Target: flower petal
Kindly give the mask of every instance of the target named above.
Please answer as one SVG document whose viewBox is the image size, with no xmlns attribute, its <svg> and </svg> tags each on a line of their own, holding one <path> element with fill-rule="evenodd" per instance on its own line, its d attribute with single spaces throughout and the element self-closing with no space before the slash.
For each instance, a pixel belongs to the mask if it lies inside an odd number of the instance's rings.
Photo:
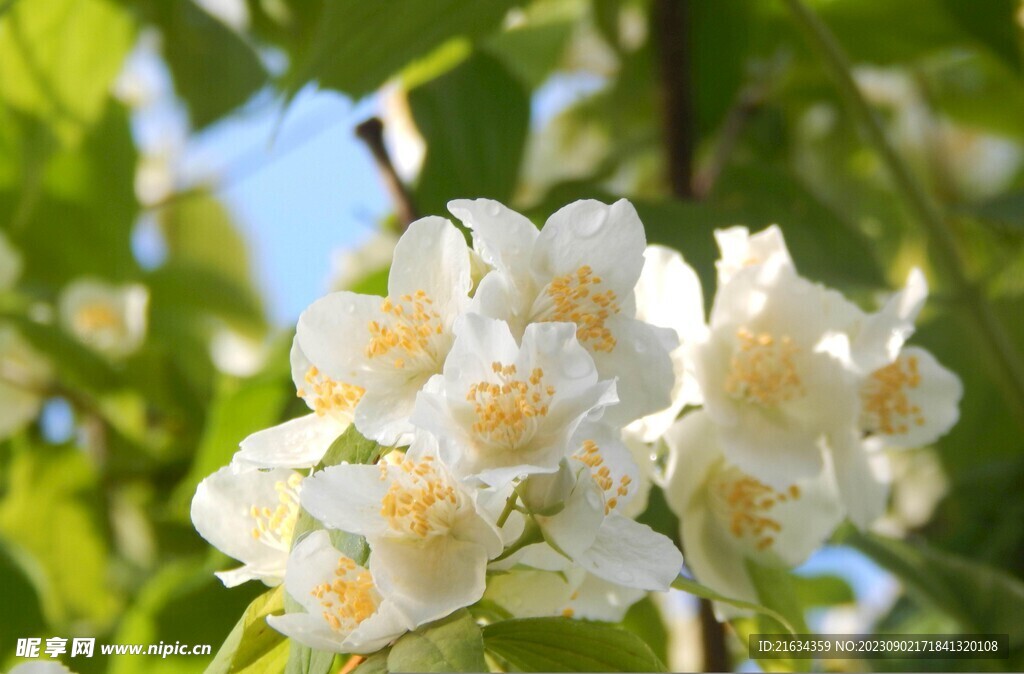
<svg viewBox="0 0 1024 674">
<path fill-rule="evenodd" d="M 683 556 L 669 538 L 655 532 L 650 527 L 613 513 L 604 519 L 593 545 L 582 555 L 575 559 L 580 566 L 597 576 L 622 586 L 655 591 L 666 591 L 682 569 Z"/>
<path fill-rule="evenodd" d="M 388 529 L 387 522 L 381 514 L 382 502 L 388 491 L 389 483 L 381 479 L 382 467 L 373 465 L 342 464 L 329 467 L 307 478 L 304 483 L 301 497 L 302 507 L 327 527 L 369 537 L 385 534 Z M 393 467 L 384 468 L 390 471 Z"/>
<path fill-rule="evenodd" d="M 854 361 L 864 372 L 870 372 L 889 364 L 895 360 L 903 345 L 914 331 L 914 323 L 927 297 L 928 292 L 927 283 L 923 274 L 919 269 L 915 268 L 909 273 L 904 289 L 894 294 L 880 311 L 867 317 L 860 328 L 853 337 L 852 350 Z"/>
<path fill-rule="evenodd" d="M 451 222 L 444 218 L 429 216 L 413 222 L 402 236 L 396 246 L 388 284 L 389 297 L 396 298 L 406 294 L 414 295 L 420 290 L 424 291 L 447 316 L 455 316 L 465 307 L 472 284 L 469 251 L 463 236 Z"/>
<path fill-rule="evenodd" d="M 539 234 L 537 227 L 525 217 L 496 201 L 485 199 L 453 200 L 448 203 L 448 210 L 473 231 L 473 238 L 475 247 L 487 263 L 502 271 L 515 276 L 529 269 L 530 256 Z"/>
<path fill-rule="evenodd" d="M 844 434 L 830 439 L 836 484 L 841 498 L 851 521 L 859 527 L 866 528 L 886 511 L 888 487 L 876 478 L 871 468 L 868 455 L 861 440 L 853 434 Z"/>
<path fill-rule="evenodd" d="M 240 450 L 235 454 L 233 461 L 259 468 L 306 468 L 314 466 L 321 460 L 329 447 L 348 427 L 329 415 L 321 416 L 315 413 L 287 421 L 254 433 L 245 438 L 240 444 Z"/>
<path fill-rule="evenodd" d="M 672 330 L 657 327 L 620 315 L 608 318 L 607 325 L 616 337 L 617 345 L 610 351 L 594 350 L 591 354 L 602 378 L 616 378 L 616 386 L 619 393 L 619 403 L 606 409 L 605 418 L 610 423 L 624 425 L 646 415 L 666 409 L 672 404 L 672 392 L 676 384 L 674 366 L 665 343 L 677 344 L 676 334 Z"/>
</svg>

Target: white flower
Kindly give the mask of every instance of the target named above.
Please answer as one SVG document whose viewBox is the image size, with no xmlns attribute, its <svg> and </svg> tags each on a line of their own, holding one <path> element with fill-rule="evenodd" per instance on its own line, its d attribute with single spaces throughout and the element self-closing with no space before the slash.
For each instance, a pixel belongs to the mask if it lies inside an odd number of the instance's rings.
<svg viewBox="0 0 1024 674">
<path fill-rule="evenodd" d="M 220 371 L 233 376 L 242 378 L 254 375 L 264 366 L 268 353 L 268 347 L 266 342 L 237 331 L 226 326 L 217 329 L 211 338 L 210 347 L 210 356 L 214 364 Z"/>
<path fill-rule="evenodd" d="M 303 353 L 296 338 L 293 343 L 290 355 L 292 377 L 298 394 L 314 412 L 306 415 L 251 434 L 241 442 L 239 451 L 233 459 L 238 462 L 261 468 L 308 468 L 318 464 L 330 446 L 347 428 L 352 421 L 354 409 L 364 394 L 363 387 L 332 380 L 312 365 Z"/>
<path fill-rule="evenodd" d="M 565 571 L 576 565 L 597 577 L 616 585 L 635 589 L 665 591 L 677 576 L 682 564 L 682 556 L 669 539 L 621 514 L 619 510 L 629 502 L 637 469 L 627 448 L 609 432 L 588 425 L 575 435 L 573 446 L 578 448 L 571 459 L 563 460 L 559 473 L 532 475 L 519 490 L 528 493 L 546 492 L 546 503 L 526 503 L 533 513 L 530 517 L 539 527 L 545 542 L 529 545 L 499 564 L 498 568 L 520 564 L 551 571 Z M 569 473 L 574 479 L 565 480 L 564 473 Z M 563 504 L 561 508 L 552 507 L 557 503 Z"/>
<path fill-rule="evenodd" d="M 776 225 L 772 225 L 751 236 L 747 227 L 738 226 L 717 230 L 714 234 L 721 255 L 716 263 L 718 286 L 726 285 L 738 271 L 748 267 L 762 264 L 771 258 L 777 258 L 781 263 L 792 267 L 793 263 L 780 228 Z"/>
<path fill-rule="evenodd" d="M 330 285 L 333 290 L 349 290 L 372 274 L 385 271 L 392 261 L 395 248 L 399 239 L 395 234 L 385 230 L 378 230 L 358 246 L 335 251 L 332 256 L 332 277 Z"/>
<path fill-rule="evenodd" d="M 313 303 L 300 317 L 297 329 L 298 346 L 315 368 L 333 381 L 364 388 L 365 392 L 355 408 L 355 424 L 362 434 L 387 446 L 406 441 L 413 431 L 409 421 L 416 394 L 431 375 L 440 372 L 452 342 L 451 328 L 456 316 L 465 311 L 471 286 L 469 250 L 462 235 L 449 221 L 431 216 L 412 223 L 396 246 L 389 279 L 389 297 L 385 299 L 346 292 L 333 293 Z"/>
<path fill-rule="evenodd" d="M 623 199 L 609 206 L 595 201 L 576 201 L 553 214 L 540 232 L 525 218 L 494 201 L 481 199 L 450 201 L 449 210 L 473 230 L 475 249 L 495 269 L 479 283 L 473 305 L 482 314 L 507 321 L 518 339 L 529 324 L 543 322 L 575 322 L 577 338 L 592 356 L 602 379 L 617 378 L 622 403 L 608 411 L 610 421 L 623 424 L 670 406 L 674 380 L 672 364 L 668 354 L 679 343 L 674 331 L 654 327 L 637 319 L 633 292 L 644 264 L 645 233 L 633 206 Z"/>
<path fill-rule="evenodd" d="M 365 537 L 371 549 L 369 569 L 378 585 L 399 596 L 395 600 L 414 627 L 438 619 L 478 600 L 483 595 L 487 560 L 500 554 L 502 547 L 501 537 L 478 509 L 474 494 L 464 489 L 435 458 L 433 441 L 424 434 L 419 434 L 404 458 L 375 465 L 340 465 L 327 468 L 308 479 L 302 493 L 302 506 L 325 526 Z"/>
<path fill-rule="evenodd" d="M 695 344 L 690 353 L 704 396 L 704 409 L 716 425 L 725 456 L 739 467 L 778 488 L 822 472 L 822 448 L 856 433 L 858 406 L 857 386 L 850 355 L 849 336 L 842 331 L 863 313 L 838 293 L 798 277 L 786 256 L 774 255 L 766 262 L 741 269 L 718 289 L 706 337 Z"/>
<path fill-rule="evenodd" d="M 73 674 L 73 672 L 60 663 L 54 662 L 36 661 L 38 662 L 24 662 L 14 667 L 9 674 Z"/>
<path fill-rule="evenodd" d="M 62 291 L 59 306 L 60 315 L 63 326 L 81 342 L 111 358 L 120 359 L 132 354 L 139 348 L 146 336 L 149 293 L 144 286 L 136 284 L 118 286 L 91 279 L 82 279 L 73 282 Z"/>
<path fill-rule="evenodd" d="M 42 405 L 45 388 L 53 376 L 53 368 L 50 362 L 40 354 L 11 326 L 0 325 L 0 440 L 17 432 L 37 416 Z"/>
<path fill-rule="evenodd" d="M 672 404 L 663 410 L 646 416 L 630 424 L 628 428 L 646 442 L 653 442 L 663 435 L 685 406 L 699 404 L 702 400 L 699 385 L 687 366 L 686 343 L 699 338 L 704 324 L 703 296 L 699 278 L 678 252 L 661 246 L 653 245 L 647 247 L 644 253 L 645 262 L 635 290 L 638 319 L 653 325 L 674 330 L 680 344 L 670 352 L 675 381 L 671 394 Z"/>
<path fill-rule="evenodd" d="M 414 626 L 396 605 L 392 596 L 373 573 L 332 547 L 328 531 L 318 530 L 309 534 L 296 544 L 288 560 L 288 569 L 284 582 L 286 590 L 306 612 L 267 617 L 267 621 L 273 628 L 311 648 L 341 653 L 367 654 L 379 650 Z"/>
<path fill-rule="evenodd" d="M 729 597 L 760 603 L 745 565 L 748 558 L 762 565 L 795 566 L 822 544 L 842 519 L 844 514 L 829 470 L 815 477 L 796 480 L 781 488 L 769 486 L 729 462 L 719 441 L 719 428 L 704 411 L 695 411 L 677 422 L 665 437 L 671 451 L 667 471 L 665 494 L 670 507 L 680 517 L 680 528 L 687 564 L 698 581 Z M 716 602 L 716 612 L 721 619 L 737 614 L 735 609 Z"/>
<path fill-rule="evenodd" d="M 228 588 L 252 579 L 258 579 L 270 586 L 279 584 L 283 577 L 298 513 L 302 474 L 291 470 L 279 469 L 264 471 L 233 464 L 222 468 L 206 478 L 198 485 L 191 507 L 191 518 L 197 531 L 214 546 L 226 554 L 244 563 L 240 568 L 216 574 Z"/>
<path fill-rule="evenodd" d="M 629 608 L 647 593 L 642 590 L 615 585 L 575 567 L 562 572 L 517 567 L 507 572 L 496 574 L 490 578 L 484 598 L 493 601 L 517 618 L 559 616 L 610 622 L 620 622 Z"/>
<path fill-rule="evenodd" d="M 585 416 L 616 402 L 615 385 L 609 381 L 600 381 L 593 360 L 577 341 L 573 323 L 545 323 L 528 325 L 519 346 L 505 322 L 467 313 L 455 326 L 456 339 L 441 375 L 432 378 L 418 398 L 413 423 L 437 436 L 442 461 L 461 479 L 473 476 L 492 486 L 500 486 L 526 474 L 555 471 L 567 451 L 569 438 Z"/>
<path fill-rule="evenodd" d="M 10 243 L 2 231 L 0 231 L 0 291 L 9 289 L 13 287 L 20 276 L 23 265 L 21 255 Z"/>
</svg>

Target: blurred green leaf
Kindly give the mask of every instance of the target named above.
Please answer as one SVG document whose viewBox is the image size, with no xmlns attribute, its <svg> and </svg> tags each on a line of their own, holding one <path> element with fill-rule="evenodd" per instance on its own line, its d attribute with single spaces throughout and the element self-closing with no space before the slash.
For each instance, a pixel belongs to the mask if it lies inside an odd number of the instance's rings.
<svg viewBox="0 0 1024 674">
<path fill-rule="evenodd" d="M 0 101 L 45 121 L 65 144 L 75 144 L 85 130 L 99 118 L 112 84 L 133 41 L 135 29 L 129 13 L 117 4 L 104 0 L 48 0 L 44 2 L 15 2 L 0 18 Z"/>
<path fill-rule="evenodd" d="M 660 610 L 650 594 L 631 606 L 624 617 L 622 623 L 623 628 L 637 635 L 649 646 L 656 657 L 662 662 L 668 662 L 668 655 L 669 633 L 666 627 Z"/>
<path fill-rule="evenodd" d="M 772 609 L 786 618 L 786 622 L 780 622 L 773 617 L 762 613 L 757 615 L 754 622 L 759 633 L 783 633 L 788 629 L 787 624 L 800 633 L 810 633 L 804 617 L 804 608 L 800 601 L 796 580 L 788 569 L 763 565 L 747 559 L 746 568 L 761 604 Z M 760 666 L 767 671 L 809 671 L 812 660 L 792 658 L 781 660 L 769 660 L 759 661 Z"/>
<path fill-rule="evenodd" d="M 388 674 L 387 661 L 388 650 L 383 650 L 369 656 L 357 667 L 356 672 L 359 674 Z"/>
<path fill-rule="evenodd" d="M 665 666 L 639 637 L 625 630 L 599 623 L 592 623 L 562 618 L 530 618 L 504 621 L 483 626 L 484 648 L 520 671 L 570 672 L 666 672 Z"/>
<path fill-rule="evenodd" d="M 963 206 L 961 208 L 964 212 L 974 216 L 1015 230 L 1024 231 L 1024 189 L 1003 194 L 988 200 Z"/>
<path fill-rule="evenodd" d="M 484 43 L 483 50 L 497 57 L 510 72 L 517 76 L 528 89 L 534 89 L 541 85 L 560 63 L 575 24 L 572 18 L 530 22 L 522 26 L 496 33 Z"/>
<path fill-rule="evenodd" d="M 286 637 L 272 628 L 266 621 L 267 616 L 284 613 L 283 585 L 266 592 L 253 600 L 220 648 L 204 674 L 255 674 L 283 669 L 287 656 Z"/>
<path fill-rule="evenodd" d="M 833 575 L 816 575 L 814 576 L 793 576 L 792 580 L 794 584 L 799 605 L 809 608 L 816 607 L 832 606 L 856 602 L 856 597 L 851 587 L 843 578 Z"/>
<path fill-rule="evenodd" d="M 104 358 L 84 345 L 55 325 L 39 323 L 17 315 L 5 315 L 3 319 L 16 325 L 20 333 L 40 352 L 52 359 L 60 385 L 75 391 L 99 392 L 113 389 L 120 381 L 119 375 Z"/>
<path fill-rule="evenodd" d="M 224 25 L 190 0 L 171 2 L 157 0 L 149 5 L 163 36 L 161 44 L 165 59 L 173 75 L 175 89 L 187 105 L 193 127 L 202 128 L 217 120 L 246 102 L 267 80 L 267 74 L 257 54 L 242 37 Z"/>
<path fill-rule="evenodd" d="M 41 631 L 46 625 L 41 602 L 41 591 L 36 586 L 45 583 L 37 564 L 30 555 L 19 549 L 15 544 L 0 537 L 0 587 L 4 588 L 4 601 L 0 603 L 0 633 L 7 635 L 21 635 L 26 636 Z M 14 649 L 16 643 L 12 640 L 8 643 L 0 644 L 0 661 Z"/>
<path fill-rule="evenodd" d="M 508 202 L 516 185 L 530 118 L 529 97 L 520 82 L 494 57 L 478 53 L 452 71 L 409 92 L 408 98 L 414 119 L 427 144 L 427 150 L 415 195 L 416 206 L 425 214 L 445 213 L 448 200 L 455 198 L 490 198 Z"/>
<path fill-rule="evenodd" d="M 387 657 L 387 670 L 393 672 L 485 672 L 489 670 L 484 658 L 484 646 L 480 628 L 466 609 L 460 609 L 444 619 L 433 622 L 403 636 L 391 648 Z"/>
<path fill-rule="evenodd" d="M 371 92 L 412 61 L 425 56 L 452 38 L 462 36 L 475 40 L 493 31 L 514 2 L 510 0 L 479 2 L 475 0 L 436 0 L 427 4 L 416 0 L 389 0 L 383 3 L 366 3 L 359 0 L 332 0 L 325 3 L 317 31 L 304 58 L 296 64 L 289 78 L 289 91 L 295 92 L 308 81 L 315 80 L 323 87 L 336 89 L 357 98 Z"/>
<path fill-rule="evenodd" d="M 954 19 L 960 28 L 976 38 L 996 55 L 1009 67 L 1019 74 L 1024 65 L 1019 27 L 1014 24 L 1020 5 L 1014 0 L 987 0 L 983 3 L 972 0 L 940 0 L 940 4 Z"/>
<path fill-rule="evenodd" d="M 107 546 L 102 526 L 103 518 L 96 472 L 83 452 L 71 446 L 26 445 L 17 448 L 10 467 L 9 489 L 0 503 L 0 535 L 13 540 L 39 563 L 44 584 L 40 587 L 50 626 L 66 626 L 75 621 L 87 621 L 92 631 L 101 632 L 116 616 L 123 598 L 117 588 L 110 583 Z"/>
<path fill-rule="evenodd" d="M 680 575 L 672 584 L 672 588 L 677 589 L 707 600 L 721 602 L 745 610 L 764 615 L 776 621 L 789 632 L 794 634 L 799 633 L 785 616 L 771 608 L 755 603 L 728 597 L 692 579 Z"/>
<path fill-rule="evenodd" d="M 997 569 L 963 558 L 940 552 L 923 544 L 914 545 L 872 534 L 849 530 L 841 541 L 854 547 L 900 578 L 911 595 L 928 605 L 934 607 L 955 619 L 966 633 L 1009 633 L 1011 653 L 1024 648 L 1024 634 L 1020 630 L 1020 618 L 1024 613 L 1024 582 Z"/>
</svg>

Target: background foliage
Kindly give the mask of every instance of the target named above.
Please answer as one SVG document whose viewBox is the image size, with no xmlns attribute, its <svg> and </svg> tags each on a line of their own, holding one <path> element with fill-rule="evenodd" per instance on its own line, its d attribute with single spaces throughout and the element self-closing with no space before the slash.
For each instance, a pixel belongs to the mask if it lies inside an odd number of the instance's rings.
<svg viewBox="0 0 1024 674">
<path fill-rule="evenodd" d="M 448 198 L 485 196 L 502 200 L 538 220 L 576 198 L 633 199 L 652 241 L 679 248 L 713 293 L 713 228 L 741 223 L 755 229 L 779 221 L 802 272 L 870 304 L 878 292 L 897 287 L 913 264 L 926 269 L 933 293 L 916 339 L 965 381 L 960 423 L 934 448 L 949 486 L 930 519 L 911 521 L 905 543 L 845 531 L 834 542 L 858 550 L 901 578 L 905 589 L 889 610 L 870 619 L 875 632 L 1009 631 L 1014 659 L 968 664 L 999 669 L 1024 668 L 1024 454 L 1021 443 L 1024 407 L 946 268 L 936 263 L 935 244 L 833 82 L 783 2 L 756 0 L 437 0 L 245 0 L 246 22 L 231 26 L 215 13 L 215 3 L 184 0 L 8 0 L 0 3 L 0 228 L 24 259 L 18 286 L 0 293 L 0 316 L 54 362 L 57 376 L 44 395 L 70 405 L 75 429 L 57 438 L 38 422 L 0 443 L 0 669 L 11 665 L 17 636 L 95 636 L 101 643 L 187 642 L 220 644 L 262 587 L 223 588 L 211 573 L 230 564 L 195 534 L 187 510 L 198 480 L 227 462 L 244 435 L 300 413 L 287 368 L 289 334 L 269 324 L 243 237 L 213 188 L 195 184 L 142 204 L 135 186 L 140 159 L 129 104 L 112 93 L 127 56 L 143 35 L 153 36 L 196 135 L 262 98 L 289 100 L 310 84 L 359 99 L 388 86 L 403 101 L 426 150 L 410 199 L 420 214 L 442 214 Z M 1024 63 L 1021 50 L 1024 12 L 1018 0 L 815 0 L 809 3 L 856 65 L 856 78 L 898 153 L 946 219 L 975 297 L 990 305 L 1019 353 L 1024 344 Z M 148 336 L 142 348 L 124 362 L 112 362 L 75 341 L 53 321 L 51 308 L 68 282 L 84 277 L 145 284 L 151 294 Z M 516 668 L 558 669 L 579 662 L 544 658 L 552 632 L 507 624 L 482 630 L 489 656 Z M 790 597 L 761 599 L 796 625 L 823 607 L 852 604 L 851 590 L 838 577 L 798 578 Z M 211 340 L 223 329 L 270 344 L 265 368 L 244 378 L 220 371 L 210 357 Z M 204 658 L 74 659 L 77 672 L 203 671 Z M 645 600 L 626 619 L 664 661 L 668 651 L 658 608 Z M 140 222 L 159 231 L 167 256 L 157 266 L 141 264 L 131 245 Z M 547 119 L 537 119 L 538 92 L 548 92 L 567 81 L 583 92 Z M 644 519 L 669 534 L 675 527 L 657 496 Z M 276 641 L 258 672 L 287 659 Z M 583 662 L 585 670 L 628 668 L 629 662 Z M 381 274 L 369 274 L 359 289 L 381 291 Z M 729 637 L 735 663 L 745 658 L 740 640 Z M 402 667 L 397 647 L 379 667 Z M 900 665 L 859 661 L 852 669 Z"/>
</svg>

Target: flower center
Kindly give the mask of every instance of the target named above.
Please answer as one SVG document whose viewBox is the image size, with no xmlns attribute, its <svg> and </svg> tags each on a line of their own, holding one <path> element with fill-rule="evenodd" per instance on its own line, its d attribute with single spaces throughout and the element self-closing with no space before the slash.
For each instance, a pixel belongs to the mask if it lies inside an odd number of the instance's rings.
<svg viewBox="0 0 1024 674">
<path fill-rule="evenodd" d="M 488 445 L 511 450 L 519 446 L 521 442 L 532 437 L 536 429 L 537 419 L 547 415 L 551 399 L 555 392 L 554 386 L 544 384 L 544 371 L 540 368 L 534 368 L 527 380 L 515 378 L 516 366 L 494 362 L 491 367 L 499 382 L 480 382 L 471 385 L 465 399 L 473 403 L 477 421 L 472 426 L 472 431 Z"/>
<path fill-rule="evenodd" d="M 772 406 L 804 396 L 806 392 L 797 371 L 794 356 L 799 350 L 788 335 L 777 339 L 769 333 L 754 334 L 744 327 L 737 331 L 737 348 L 732 358 L 730 369 L 725 382 L 725 391 L 735 398 L 742 399 L 765 406 Z"/>
<path fill-rule="evenodd" d="M 380 514 L 386 518 L 391 530 L 409 537 L 422 538 L 447 534 L 453 524 L 459 504 L 459 497 L 453 485 L 437 471 L 433 457 L 427 456 L 418 462 L 404 458 L 396 464 L 400 471 L 389 471 L 387 465 L 381 464 L 381 480 L 393 475 L 393 480 L 381 503 Z"/>
<path fill-rule="evenodd" d="M 336 381 L 322 374 L 315 366 L 311 366 L 305 375 L 304 380 L 308 387 L 297 390 L 298 397 L 303 398 L 314 410 L 320 416 L 330 413 L 338 413 L 350 415 L 366 391 L 363 387 Z"/>
<path fill-rule="evenodd" d="M 607 515 L 619 505 L 619 500 L 627 495 L 632 481 L 630 476 L 624 474 L 620 477 L 617 486 L 611 474 L 611 470 L 605 463 L 599 447 L 595 441 L 588 439 L 583 442 L 580 449 L 575 452 L 572 457 L 588 466 L 595 482 L 604 493 L 605 501 L 605 514 Z"/>
<path fill-rule="evenodd" d="M 780 492 L 752 477 L 737 471 L 720 479 L 715 486 L 715 495 L 724 507 L 729 531 L 735 538 L 750 540 L 757 551 L 762 551 L 770 547 L 775 541 L 774 535 L 782 531 L 782 525 L 778 520 L 770 516 L 771 511 L 777 504 L 800 498 L 800 488 L 796 485 L 791 485 L 784 492 Z"/>
<path fill-rule="evenodd" d="M 350 633 L 362 622 L 374 614 L 378 608 L 381 598 L 374 584 L 370 572 L 345 556 L 340 556 L 333 581 L 318 585 L 310 593 L 319 601 L 323 609 L 322 616 L 335 632 Z"/>
<path fill-rule="evenodd" d="M 862 410 L 862 426 L 871 432 L 879 432 L 889 435 L 908 433 L 910 423 L 924 425 L 925 419 L 919 406 L 912 404 L 906 391 L 918 388 L 922 382 L 916 357 L 910 356 L 903 359 L 898 359 L 891 364 L 873 372 L 861 388 Z"/>
<path fill-rule="evenodd" d="M 121 319 L 117 312 L 110 306 L 104 303 L 95 303 L 82 306 L 74 314 L 74 324 L 78 330 L 85 332 L 107 329 L 117 329 L 121 327 Z"/>
<path fill-rule="evenodd" d="M 412 295 L 406 294 L 395 300 L 389 297 L 383 300 L 380 308 L 384 316 L 381 321 L 371 321 L 368 326 L 371 337 L 366 348 L 366 356 L 371 359 L 390 359 L 390 364 L 396 369 L 403 369 L 413 361 L 417 361 L 420 368 L 436 369 L 437 361 L 434 343 L 436 336 L 444 333 L 441 316 L 433 306 L 433 302 L 423 290 L 418 290 Z"/>
<path fill-rule="evenodd" d="M 278 496 L 278 503 L 274 509 L 253 505 L 249 511 L 255 522 L 251 534 L 253 538 L 271 547 L 287 552 L 290 548 L 299 509 L 298 488 L 302 480 L 302 475 L 294 472 L 287 480 L 277 481 L 274 486 Z"/>
<path fill-rule="evenodd" d="M 609 290 L 600 291 L 601 277 L 594 275 L 590 265 L 583 265 L 573 273 L 556 277 L 547 285 L 535 311 L 532 322 L 571 322 L 577 324 L 577 340 L 596 351 L 611 352 L 615 347 L 617 342 L 610 329 L 604 324 L 611 315 L 619 313 L 620 309 L 615 291 Z"/>
</svg>

